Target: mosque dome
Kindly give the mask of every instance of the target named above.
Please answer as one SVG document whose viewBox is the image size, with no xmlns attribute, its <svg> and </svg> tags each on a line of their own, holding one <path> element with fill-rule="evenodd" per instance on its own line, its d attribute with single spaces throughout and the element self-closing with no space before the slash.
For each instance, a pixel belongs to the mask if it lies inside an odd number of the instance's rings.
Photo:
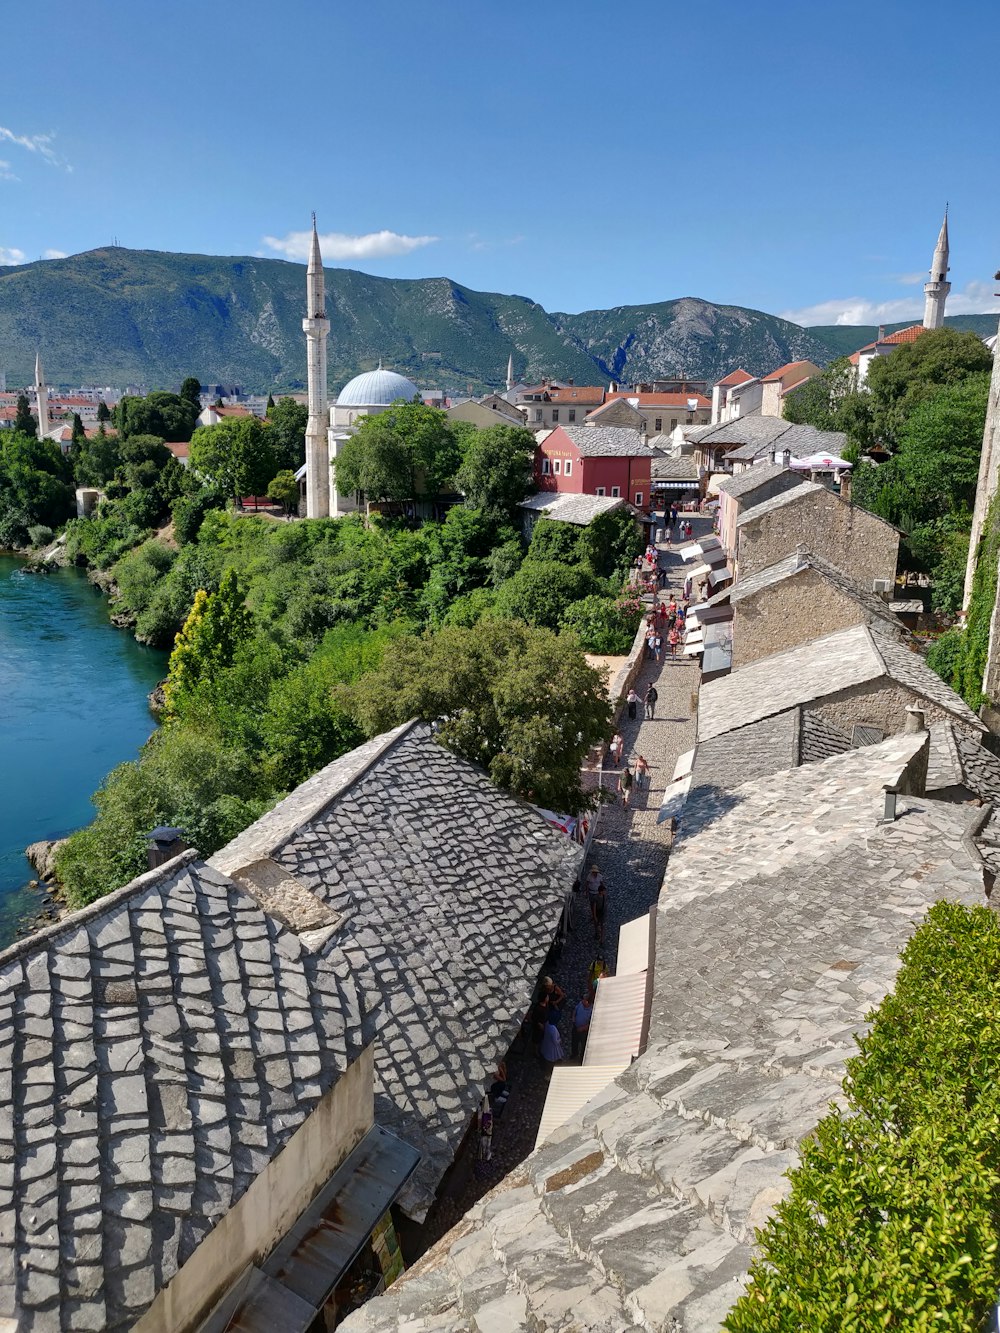
<svg viewBox="0 0 1000 1333">
<path fill-rule="evenodd" d="M 420 391 L 409 379 L 402 375 L 382 368 L 381 363 L 377 369 L 357 375 L 348 382 L 340 392 L 336 401 L 337 407 L 385 407 L 399 399 L 410 401 L 420 399 Z"/>
</svg>

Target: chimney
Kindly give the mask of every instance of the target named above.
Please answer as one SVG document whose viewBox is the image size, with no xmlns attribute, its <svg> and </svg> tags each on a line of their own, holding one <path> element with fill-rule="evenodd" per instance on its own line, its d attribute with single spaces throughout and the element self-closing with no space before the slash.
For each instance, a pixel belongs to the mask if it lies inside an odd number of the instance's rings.
<svg viewBox="0 0 1000 1333">
<path fill-rule="evenodd" d="M 909 734 L 913 734 L 922 732 L 926 729 L 925 724 L 925 715 L 922 709 L 915 706 L 908 706 L 905 711 L 906 715 L 904 727 L 904 733 Z"/>
<path fill-rule="evenodd" d="M 852 504 L 852 475 L 850 471 L 846 471 L 841 474 L 840 483 L 840 498 L 849 504 Z"/>
<path fill-rule="evenodd" d="M 782 454 L 782 461 L 783 465 L 786 469 L 790 467 L 792 454 L 790 450 L 786 448 Z"/>
<path fill-rule="evenodd" d="M 877 343 L 881 343 L 884 339 L 884 325 L 880 325 L 878 328 Z"/>
<path fill-rule="evenodd" d="M 898 794 L 895 788 L 887 785 L 883 788 L 884 794 L 884 807 L 883 814 L 879 822 L 883 824 L 889 824 L 894 823 L 897 817 L 897 800 Z"/>
<path fill-rule="evenodd" d="M 180 828 L 169 826 L 157 826 L 147 836 L 147 844 L 148 866 L 150 870 L 157 868 L 189 848 L 189 844 L 184 841 L 184 833 Z"/>
</svg>

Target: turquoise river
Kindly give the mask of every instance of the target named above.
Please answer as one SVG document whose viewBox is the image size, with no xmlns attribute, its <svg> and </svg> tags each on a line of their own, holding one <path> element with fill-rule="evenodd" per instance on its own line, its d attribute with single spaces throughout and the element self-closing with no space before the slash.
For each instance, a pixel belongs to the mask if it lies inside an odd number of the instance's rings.
<svg viewBox="0 0 1000 1333">
<path fill-rule="evenodd" d="M 129 634 L 110 626 L 106 600 L 77 569 L 58 570 L 46 575 L 26 574 L 18 560 L 0 556 L 0 947 L 12 941 L 19 923 L 38 906 L 38 897 L 25 887 L 33 874 L 22 849 L 33 841 L 60 837 L 90 821 L 94 813 L 90 798 L 108 772 L 120 762 L 134 757 L 155 726 L 147 704 L 148 693 L 165 672 L 165 654 L 140 647 Z"/>
</svg>

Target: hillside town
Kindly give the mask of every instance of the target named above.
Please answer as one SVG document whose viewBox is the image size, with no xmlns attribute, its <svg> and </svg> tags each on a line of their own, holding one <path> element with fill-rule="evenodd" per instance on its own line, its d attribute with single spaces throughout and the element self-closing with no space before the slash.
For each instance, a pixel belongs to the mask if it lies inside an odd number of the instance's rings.
<svg viewBox="0 0 1000 1333">
<path fill-rule="evenodd" d="M 0 1324 L 13 1330 L 362 1330 L 659 1329 L 688 1333 L 763 1327 L 756 1304 L 786 1278 L 778 1242 L 789 1217 L 816 1214 L 802 1157 L 856 1112 L 857 1042 L 896 983 L 901 953 L 930 908 L 988 909 L 1000 860 L 1000 763 L 991 700 L 999 675 L 994 545 L 991 600 L 983 598 L 983 544 L 971 543 L 963 609 L 968 625 L 985 612 L 989 645 L 977 708 L 927 660 L 928 633 L 940 631 L 929 576 L 903 566 L 903 529 L 858 500 L 859 476 L 880 468 L 840 431 L 797 420 L 792 404 L 825 370 L 802 360 L 756 375 L 739 366 L 715 383 L 680 376 L 625 386 L 518 380 L 512 350 L 502 389 L 477 399 L 428 392 L 380 363 L 327 394 L 327 297 L 315 217 L 305 286 L 308 390 L 298 401 L 303 456 L 284 506 L 232 484 L 194 512 L 206 444 L 252 416 L 270 430 L 268 398 L 181 385 L 191 436 L 142 445 L 155 468 L 75 487 L 74 549 L 169 464 L 179 487 L 104 561 L 118 597 L 131 595 L 140 557 L 160 575 L 199 557 L 164 684 L 164 727 L 207 728 L 205 708 L 236 715 L 218 680 L 251 695 L 272 668 L 243 657 L 254 614 L 325 645 L 362 619 L 358 565 L 303 604 L 273 590 L 245 600 L 232 566 L 209 567 L 209 556 L 251 541 L 258 566 L 286 568 L 301 546 L 401 534 L 372 602 L 379 658 L 366 695 L 368 661 L 304 684 L 279 717 L 342 729 L 273 779 L 266 796 L 213 807 L 212 835 L 165 821 L 143 827 L 140 874 L 71 897 L 70 910 L 0 952 L 2 1138 Z M 407 494 L 356 485 L 360 446 L 412 404 L 522 451 L 522 487 L 482 548 L 470 545 L 444 611 L 421 584 L 428 618 L 420 635 L 399 623 L 416 605 L 416 545 L 472 523 L 467 462 L 433 482 L 430 456 L 406 471 Z M 130 389 L 49 390 L 39 356 L 31 392 L 0 394 L 2 425 L 25 422 L 68 456 L 125 425 Z M 486 582 L 487 564 L 538 565 L 537 601 L 584 551 L 591 552 L 583 601 L 617 617 L 618 639 L 588 645 L 572 620 L 530 620 L 517 571 Z M 942 329 L 949 286 L 948 216 L 935 245 L 923 323 L 878 340 L 847 358 L 860 385 L 878 362 Z M 974 521 L 995 543 L 1000 360 L 995 360 Z M 514 660 L 485 712 L 470 663 L 447 654 L 479 637 Z M 432 680 L 405 675 L 434 634 L 450 634 Z M 517 709 L 540 736 L 531 751 L 504 748 Z M 588 733 L 565 708 L 583 680 L 594 693 Z M 820 1233 L 799 1222 L 818 1271 L 835 1283 Z M 277 768 L 278 756 L 255 738 L 252 769 Z M 48 532 L 41 562 L 64 555 L 68 538 Z M 867 1195 L 850 1225 L 878 1230 Z M 579 799 L 576 808 L 550 808 L 545 792 Z M 540 676 L 516 675 L 544 647 Z"/>
</svg>

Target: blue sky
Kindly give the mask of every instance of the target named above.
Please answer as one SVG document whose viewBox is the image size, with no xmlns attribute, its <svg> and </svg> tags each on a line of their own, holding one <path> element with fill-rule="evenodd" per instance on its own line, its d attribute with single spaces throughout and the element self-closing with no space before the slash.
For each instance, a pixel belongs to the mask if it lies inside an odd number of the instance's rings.
<svg viewBox="0 0 1000 1333">
<path fill-rule="evenodd" d="M 1000 309 L 992 274 L 1000 267 L 1000 176 L 992 107 L 1000 39 L 1000 5 L 994 0 L 895 0 L 819 3 L 641 0 L 619 7 L 581 0 L 284 1 L 37 0 L 5 15 L 5 69 L 0 101 L 0 262 L 21 262 L 118 243 L 135 248 L 299 258 L 311 208 L 317 211 L 327 261 L 390 276 L 448 276 L 470 287 L 529 295 L 551 310 L 575 311 L 694 295 L 820 322 L 873 322 L 916 317 L 944 204 L 951 201 L 951 312 Z"/>
</svg>

